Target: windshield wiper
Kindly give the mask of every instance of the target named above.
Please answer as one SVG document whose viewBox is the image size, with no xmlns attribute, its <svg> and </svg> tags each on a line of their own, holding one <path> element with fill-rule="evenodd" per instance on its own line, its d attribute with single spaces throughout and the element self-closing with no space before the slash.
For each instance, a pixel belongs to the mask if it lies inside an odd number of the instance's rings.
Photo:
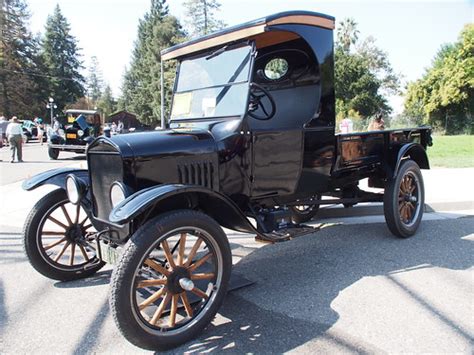
<svg viewBox="0 0 474 355">
<path fill-rule="evenodd" d="M 218 49 L 205 58 L 207 60 L 211 59 L 218 56 L 223 53 L 227 50 L 229 45 L 226 45 Z"/>
</svg>

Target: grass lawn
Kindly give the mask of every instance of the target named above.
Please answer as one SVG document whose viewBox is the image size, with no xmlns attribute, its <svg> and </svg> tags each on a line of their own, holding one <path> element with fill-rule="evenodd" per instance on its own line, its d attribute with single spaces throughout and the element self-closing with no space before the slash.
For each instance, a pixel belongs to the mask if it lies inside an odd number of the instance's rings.
<svg viewBox="0 0 474 355">
<path fill-rule="evenodd" d="M 428 148 L 428 154 L 431 167 L 461 168 L 466 167 L 474 167 L 474 135 L 460 135 L 456 136 L 433 136 L 433 146 Z"/>
</svg>

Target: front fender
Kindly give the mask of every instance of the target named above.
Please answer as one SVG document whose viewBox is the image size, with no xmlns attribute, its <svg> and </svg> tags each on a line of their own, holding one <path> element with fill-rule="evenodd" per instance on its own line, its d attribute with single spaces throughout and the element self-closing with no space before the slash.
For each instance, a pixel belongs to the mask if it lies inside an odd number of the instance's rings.
<svg viewBox="0 0 474 355">
<path fill-rule="evenodd" d="M 73 174 L 80 178 L 89 186 L 89 179 L 88 170 L 84 169 L 72 168 L 59 168 L 57 169 L 52 169 L 36 175 L 24 181 L 22 185 L 22 189 L 29 191 L 35 189 L 40 186 L 47 184 L 55 185 L 65 189 L 65 179 L 68 174 Z"/>
<path fill-rule="evenodd" d="M 168 184 L 149 188 L 136 192 L 120 203 L 112 210 L 109 216 L 110 222 L 121 225 L 128 223 L 133 219 L 139 216 L 163 205 L 168 205 L 169 199 L 184 200 L 178 197 L 186 197 L 189 201 L 193 201 L 199 209 L 213 218 L 224 227 L 234 230 L 259 234 L 235 203 L 227 197 L 219 193 L 201 186 L 176 184 Z M 179 208 L 191 208 L 188 206 L 180 206 Z"/>
</svg>

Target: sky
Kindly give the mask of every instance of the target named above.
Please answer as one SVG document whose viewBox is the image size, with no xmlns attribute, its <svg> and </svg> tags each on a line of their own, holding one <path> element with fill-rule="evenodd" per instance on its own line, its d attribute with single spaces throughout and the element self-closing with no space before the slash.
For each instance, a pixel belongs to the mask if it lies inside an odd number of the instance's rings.
<svg viewBox="0 0 474 355">
<path fill-rule="evenodd" d="M 465 24 L 474 22 L 474 0 L 415 1 L 403 0 L 396 1 L 372 0 L 358 1 L 274 0 L 219 0 L 222 6 L 217 16 L 230 26 L 282 11 L 297 10 L 305 10 L 325 13 L 335 17 L 337 22 L 347 17 L 353 17 L 358 24 L 361 40 L 369 35 L 375 38 L 378 46 L 388 53 L 388 57 L 396 73 L 401 75 L 403 84 L 421 77 L 442 44 L 456 41 L 461 30 Z M 150 0 L 26 0 L 31 14 L 30 24 L 33 33 L 43 32 L 47 17 L 58 4 L 71 25 L 71 33 L 78 39 L 85 67 L 89 64 L 91 56 L 97 56 L 103 75 L 104 81 L 110 85 L 115 96 L 119 95 L 124 70 L 129 65 L 139 21 L 149 9 Z M 184 24 L 186 17 L 182 6 L 183 0 L 168 0 L 169 10 Z M 403 98 L 395 96 L 388 99 L 396 114 L 402 110 Z"/>
</svg>

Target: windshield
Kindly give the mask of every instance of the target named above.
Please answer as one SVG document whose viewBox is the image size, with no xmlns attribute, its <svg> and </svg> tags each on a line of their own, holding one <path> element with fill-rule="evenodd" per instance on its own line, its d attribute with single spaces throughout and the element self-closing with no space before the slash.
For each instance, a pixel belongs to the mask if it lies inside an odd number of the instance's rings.
<svg viewBox="0 0 474 355">
<path fill-rule="evenodd" d="M 207 55 L 202 57 L 181 61 L 179 75 L 173 100 L 173 106 L 171 114 L 171 119 L 177 119 L 234 116 L 239 116 L 245 113 L 245 108 L 247 99 L 251 52 L 251 46 L 245 46 L 238 48 L 230 49 L 211 57 Z"/>
</svg>

